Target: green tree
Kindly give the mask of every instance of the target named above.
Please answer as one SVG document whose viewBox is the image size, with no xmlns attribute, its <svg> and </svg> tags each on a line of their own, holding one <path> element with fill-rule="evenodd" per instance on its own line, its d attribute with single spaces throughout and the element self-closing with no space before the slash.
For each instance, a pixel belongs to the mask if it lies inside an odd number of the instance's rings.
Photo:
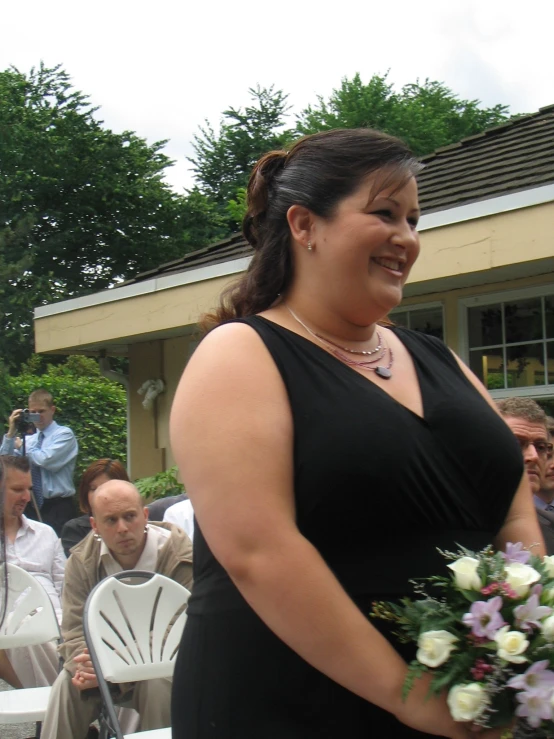
<svg viewBox="0 0 554 739">
<path fill-rule="evenodd" d="M 229 201 L 236 199 L 238 190 L 246 186 L 252 167 L 261 155 L 272 149 L 281 148 L 290 141 L 290 133 L 285 130 L 285 121 L 289 108 L 286 94 L 272 86 L 268 88 L 258 87 L 248 90 L 253 103 L 243 108 L 230 108 L 223 112 L 219 129 L 217 133 L 208 121 L 194 137 L 194 145 L 195 157 L 190 159 L 192 164 L 199 190 L 220 206 L 227 217 L 233 217 L 226 208 Z"/>
<path fill-rule="evenodd" d="M 200 248 L 221 239 L 229 235 L 229 219 L 215 201 L 200 191 L 197 187 L 193 187 L 187 194 L 183 202 L 183 218 L 182 233 L 188 251 Z"/>
<path fill-rule="evenodd" d="M 72 88 L 69 76 L 60 66 L 49 68 L 42 65 L 26 75 L 13 68 L 0 72 L 0 353 L 13 368 L 30 354 L 32 342 L 32 308 L 59 299 L 96 291 L 181 255 L 187 248 L 186 210 L 183 196 L 175 193 L 164 180 L 164 172 L 173 163 L 163 152 L 164 140 L 150 145 L 132 132 L 116 133 L 102 126 L 86 96 Z"/>
<path fill-rule="evenodd" d="M 64 363 L 57 365 L 45 364 L 44 358 L 34 355 L 18 375 L 10 376 L 0 371 L 0 385 L 5 393 L 1 406 L 4 423 L 7 427 L 7 417 L 14 408 L 25 407 L 30 391 L 42 386 L 52 393 L 57 408 L 56 419 L 60 424 L 68 425 L 73 429 L 79 444 L 75 481 L 79 480 L 82 473 L 91 462 L 102 457 L 112 457 L 126 463 L 127 406 L 125 389 L 119 384 L 101 376 L 97 362 L 93 359 L 80 356 L 69 356 Z"/>
<path fill-rule="evenodd" d="M 507 107 L 499 104 L 489 108 L 483 108 L 478 100 L 463 100 L 441 82 L 426 80 L 405 85 L 398 93 L 388 81 L 388 74 L 383 76 L 375 75 L 365 85 L 357 73 L 352 79 L 343 79 L 340 87 L 332 92 L 328 100 L 319 95 L 317 105 L 307 107 L 297 116 L 296 135 L 305 135 L 328 129 L 343 128 L 369 127 L 378 129 L 401 138 L 420 156 L 430 153 L 440 147 L 453 143 L 505 121 L 509 116 Z"/>
</svg>

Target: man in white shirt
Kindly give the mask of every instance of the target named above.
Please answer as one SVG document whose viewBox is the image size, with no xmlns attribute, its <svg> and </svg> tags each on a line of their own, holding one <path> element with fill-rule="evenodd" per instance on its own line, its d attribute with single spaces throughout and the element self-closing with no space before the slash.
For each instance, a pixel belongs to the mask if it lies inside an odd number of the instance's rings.
<svg viewBox="0 0 554 739">
<path fill-rule="evenodd" d="M 7 561 L 20 567 L 33 575 L 47 591 L 59 621 L 61 621 L 61 596 L 66 558 L 60 541 L 50 526 L 27 518 L 22 513 L 30 499 L 31 483 L 30 463 L 27 457 L 8 456 L 1 457 L 4 470 L 4 527 Z M 59 658 L 54 641 L 43 644 L 0 651 L 0 677 L 16 688 L 44 687 L 53 684 L 59 671 Z"/>
<path fill-rule="evenodd" d="M 176 503 L 168 508 L 164 514 L 163 521 L 175 524 L 183 530 L 189 537 L 192 542 L 194 535 L 194 513 L 190 499 L 186 499 Z"/>
<path fill-rule="evenodd" d="M 85 739 L 89 726 L 98 716 L 101 706 L 96 677 L 85 642 L 83 624 L 83 613 L 86 600 L 93 587 L 106 576 L 125 570 L 137 569 L 160 573 L 177 581 L 190 590 L 192 582 L 192 545 L 188 536 L 178 528 L 166 523 L 148 524 L 148 512 L 135 486 L 123 480 L 110 480 L 102 485 L 94 492 L 91 504 L 93 515 L 91 519 L 92 531 L 73 549 L 67 564 L 63 595 L 62 642 L 60 649 L 65 665 L 53 686 L 41 735 L 42 739 L 55 739 L 60 738 Z M 141 731 L 170 726 L 170 706 L 171 682 L 166 678 L 119 686 L 141 716 Z"/>
</svg>

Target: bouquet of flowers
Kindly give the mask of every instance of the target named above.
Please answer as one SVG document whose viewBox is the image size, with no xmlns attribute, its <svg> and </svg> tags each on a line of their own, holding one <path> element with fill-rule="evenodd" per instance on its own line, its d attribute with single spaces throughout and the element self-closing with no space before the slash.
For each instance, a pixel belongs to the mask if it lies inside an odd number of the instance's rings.
<svg viewBox="0 0 554 739">
<path fill-rule="evenodd" d="M 485 728 L 507 725 L 517 718 L 514 734 L 520 737 L 554 739 L 554 556 L 541 558 L 534 556 L 519 543 L 507 545 L 506 552 L 496 552 L 490 547 L 476 553 L 464 549 L 457 553 L 440 552 L 450 563 L 451 576 L 437 576 L 414 582 L 417 598 L 406 598 L 397 603 L 375 602 L 371 616 L 395 623 L 396 633 L 401 642 L 417 644 L 417 658 L 410 664 L 404 690 L 406 696 L 416 679 L 425 673 L 431 674 L 430 691 L 437 694 L 448 690 L 447 701 L 452 717 L 458 721 L 470 721 Z"/>
</svg>

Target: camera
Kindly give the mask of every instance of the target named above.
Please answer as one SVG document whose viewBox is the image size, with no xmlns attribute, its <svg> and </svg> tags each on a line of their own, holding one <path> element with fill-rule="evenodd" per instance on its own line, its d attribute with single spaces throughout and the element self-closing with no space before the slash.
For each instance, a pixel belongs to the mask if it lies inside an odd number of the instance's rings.
<svg viewBox="0 0 554 739">
<path fill-rule="evenodd" d="M 17 422 L 17 432 L 23 434 L 24 434 L 30 430 L 30 427 L 40 421 L 41 417 L 40 413 L 31 413 L 28 409 L 24 409 L 19 416 Z"/>
</svg>

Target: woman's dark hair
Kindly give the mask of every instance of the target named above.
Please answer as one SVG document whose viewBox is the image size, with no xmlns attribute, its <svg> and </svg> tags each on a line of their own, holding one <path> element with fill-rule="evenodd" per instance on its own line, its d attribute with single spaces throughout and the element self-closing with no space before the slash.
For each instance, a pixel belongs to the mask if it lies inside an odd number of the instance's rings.
<svg viewBox="0 0 554 739">
<path fill-rule="evenodd" d="M 247 212 L 243 221 L 243 234 L 255 251 L 247 272 L 223 292 L 219 308 L 213 313 L 205 316 L 202 323 L 205 329 L 234 318 L 253 315 L 269 308 L 280 294 L 285 294 L 292 281 L 293 269 L 287 211 L 293 205 L 302 205 L 321 218 L 331 217 L 339 203 L 354 192 L 369 175 L 378 172 L 382 175 L 376 181 L 373 188 L 375 194 L 395 184 L 399 189 L 420 170 L 421 166 L 406 145 L 398 139 L 375 130 L 365 129 L 335 129 L 305 137 L 296 142 L 289 151 L 273 151 L 262 157 L 254 167 L 247 189 Z"/>
<path fill-rule="evenodd" d="M 79 503 L 81 511 L 85 514 L 92 515 L 88 497 L 90 486 L 95 479 L 101 475 L 105 475 L 110 479 L 117 479 L 126 481 L 130 481 L 129 477 L 125 468 L 121 462 L 107 458 L 103 458 L 94 462 L 86 469 L 81 478 L 78 491 Z"/>
</svg>

